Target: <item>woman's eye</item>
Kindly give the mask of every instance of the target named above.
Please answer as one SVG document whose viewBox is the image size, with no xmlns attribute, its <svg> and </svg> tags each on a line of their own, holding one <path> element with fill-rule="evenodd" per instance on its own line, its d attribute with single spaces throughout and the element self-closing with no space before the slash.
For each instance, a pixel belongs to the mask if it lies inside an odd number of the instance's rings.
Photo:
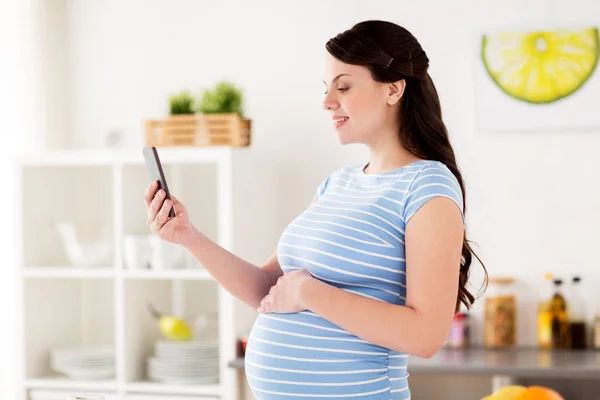
<svg viewBox="0 0 600 400">
<path fill-rule="evenodd" d="M 345 92 L 350 88 L 346 87 L 344 88 L 338 88 L 337 90 L 341 92 Z M 324 95 L 327 95 L 328 93 L 328 91 L 326 91 L 325 90 Z"/>
</svg>

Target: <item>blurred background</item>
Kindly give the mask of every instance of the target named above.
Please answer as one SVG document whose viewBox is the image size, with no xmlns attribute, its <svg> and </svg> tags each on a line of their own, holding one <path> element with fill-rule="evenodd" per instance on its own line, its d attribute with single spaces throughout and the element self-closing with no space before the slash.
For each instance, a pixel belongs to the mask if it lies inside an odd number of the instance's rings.
<svg viewBox="0 0 600 400">
<path fill-rule="evenodd" d="M 110 398 L 145 399 L 250 398 L 242 367 L 245 338 L 257 314 L 222 291 L 204 270 L 184 253 L 148 238 L 142 196 L 148 180 L 140 148 L 148 144 L 158 146 L 172 191 L 187 205 L 196 224 L 208 235 L 247 261 L 260 264 L 270 256 L 285 225 L 308 205 L 321 179 L 341 166 L 364 162 L 369 155 L 363 146 L 341 146 L 322 107 L 324 45 L 329 38 L 365 19 L 387 19 L 405 27 L 417 37 L 430 58 L 430 72 L 440 95 L 444 117 L 467 190 L 467 233 L 492 278 L 486 295 L 457 317 L 446 348 L 431 360 L 415 360 L 410 379 L 414 399 L 479 399 L 510 383 L 553 387 L 569 400 L 600 398 L 600 279 L 597 244 L 600 219 L 598 182 L 600 133 L 598 50 L 600 4 L 592 0 L 420 1 L 347 1 L 57 0 L 5 0 L 0 6 L 0 123 L 5 133 L 0 150 L 5 195 L 1 197 L 3 266 L 0 275 L 2 357 L 0 398 L 50 400 L 74 392 L 104 392 Z M 200 346 L 171 346 L 168 336 L 183 334 L 177 319 L 183 319 Z M 482 268 L 473 261 L 471 289 L 476 294 L 482 285 Z M 175 360 L 185 353 L 202 366 L 180 371 Z M 149 312 L 151 304 L 163 318 Z"/>
</svg>

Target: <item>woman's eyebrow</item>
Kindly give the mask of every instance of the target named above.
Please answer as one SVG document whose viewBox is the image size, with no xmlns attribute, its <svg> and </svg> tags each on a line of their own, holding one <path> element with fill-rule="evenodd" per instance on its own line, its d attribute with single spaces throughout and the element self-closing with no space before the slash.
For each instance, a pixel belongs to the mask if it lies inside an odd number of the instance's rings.
<svg viewBox="0 0 600 400">
<path fill-rule="evenodd" d="M 338 75 L 332 80 L 331 84 L 335 83 L 340 77 L 345 76 L 351 76 L 348 74 L 343 73 Z M 323 83 L 326 84 L 326 83 L 323 79 Z"/>
</svg>

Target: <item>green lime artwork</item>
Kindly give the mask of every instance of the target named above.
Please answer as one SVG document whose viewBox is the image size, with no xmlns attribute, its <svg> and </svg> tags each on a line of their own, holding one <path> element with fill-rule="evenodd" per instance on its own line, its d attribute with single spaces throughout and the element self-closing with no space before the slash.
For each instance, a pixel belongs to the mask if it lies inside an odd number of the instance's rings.
<svg viewBox="0 0 600 400">
<path fill-rule="evenodd" d="M 599 57 L 599 31 L 597 27 L 587 27 L 579 29 L 566 29 L 524 32 L 508 32 L 483 34 L 481 44 L 481 57 L 486 72 L 500 90 L 514 99 L 534 105 L 553 103 L 572 95 L 585 85 L 593 74 L 597 66 Z"/>
</svg>

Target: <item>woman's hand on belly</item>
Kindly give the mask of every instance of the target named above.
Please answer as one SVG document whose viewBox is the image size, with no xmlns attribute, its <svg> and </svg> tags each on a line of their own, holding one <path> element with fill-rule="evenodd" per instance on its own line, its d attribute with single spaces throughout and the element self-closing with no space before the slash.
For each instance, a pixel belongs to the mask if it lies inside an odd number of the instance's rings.
<svg viewBox="0 0 600 400">
<path fill-rule="evenodd" d="M 278 279 L 277 284 L 272 286 L 267 296 L 262 299 L 260 307 L 256 310 L 260 313 L 294 313 L 304 311 L 306 308 L 302 302 L 300 294 L 302 285 L 314 278 L 306 269 L 298 269 L 293 271 L 286 273 Z"/>
</svg>

